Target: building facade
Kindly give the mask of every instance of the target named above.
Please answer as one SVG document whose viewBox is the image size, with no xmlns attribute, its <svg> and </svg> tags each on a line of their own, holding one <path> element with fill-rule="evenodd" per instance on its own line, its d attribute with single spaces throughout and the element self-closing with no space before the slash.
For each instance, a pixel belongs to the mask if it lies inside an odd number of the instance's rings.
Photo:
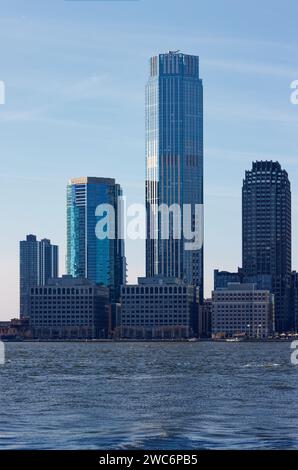
<svg viewBox="0 0 298 470">
<path fill-rule="evenodd" d="M 213 338 L 244 337 L 254 339 L 265 339 L 273 335 L 274 331 L 274 296 L 268 291 L 262 290 L 258 290 L 254 284 L 230 284 L 226 288 L 213 291 L 212 298 L 212 334 Z"/>
<path fill-rule="evenodd" d="M 23 319 L 13 319 L 10 321 L 4 322 L 0 322 L 0 340 L 12 341 L 25 340 L 32 339 L 32 331 L 30 327 L 30 321 L 28 317 Z"/>
<path fill-rule="evenodd" d="M 246 171 L 242 192 L 242 223 L 243 235 L 242 242 L 243 272 L 245 279 L 258 282 L 256 275 L 263 283 L 271 284 L 275 298 L 276 320 L 276 329 L 280 332 L 288 331 L 292 325 L 291 311 L 289 307 L 291 275 L 291 188 L 287 172 L 283 170 L 278 162 L 266 161 L 253 162 L 251 171 Z"/>
<path fill-rule="evenodd" d="M 243 280 L 243 276 L 241 268 L 240 269 L 239 267 L 237 272 L 233 272 L 225 271 L 214 270 L 214 290 L 225 288 L 231 283 L 241 283 Z"/>
<path fill-rule="evenodd" d="M 27 235 L 26 240 L 20 241 L 20 317 L 23 318 L 29 315 L 28 302 L 28 294 L 31 287 L 36 285 L 43 286 L 50 279 L 58 276 L 59 264 L 59 259 L 58 246 L 51 244 L 50 240 L 45 239 L 38 241 L 36 235 Z"/>
<path fill-rule="evenodd" d="M 291 275 L 291 296 L 290 307 L 292 314 L 292 326 L 291 330 L 295 332 L 296 333 L 298 333 L 298 273 L 294 270 Z"/>
<path fill-rule="evenodd" d="M 119 232 L 121 228 L 119 224 L 120 204 L 122 193 L 121 187 L 115 183 L 115 179 L 103 178 L 84 177 L 70 180 L 67 189 L 67 273 L 75 277 L 88 279 L 93 282 L 109 287 L 112 302 L 118 301 L 120 293 L 120 286 L 126 282 L 126 263 L 124 249 L 124 241 Z M 107 231 L 107 236 L 100 238 L 97 233 L 97 225 L 105 216 L 108 206 L 114 210 L 109 216 L 115 216 Z M 107 207 L 105 211 L 98 212 L 98 206 Z M 113 234 L 109 231 L 113 229 Z"/>
<path fill-rule="evenodd" d="M 64 276 L 60 278 L 49 280 L 46 286 L 39 286 L 31 287 L 30 292 L 29 304 L 30 312 L 30 325 L 32 329 L 34 337 L 38 338 L 67 339 L 86 339 L 107 338 L 109 326 L 109 289 L 103 286 L 99 286 L 85 279 L 74 278 L 70 276 Z"/>
<path fill-rule="evenodd" d="M 179 339 L 192 337 L 195 333 L 197 310 L 197 297 L 199 294 L 194 286 L 186 285 L 181 280 L 172 278 L 164 278 L 160 275 L 153 278 L 139 278 L 137 285 L 131 285 L 123 286 L 121 296 L 122 304 L 121 327 L 120 336 L 124 338 L 171 339 L 175 338 Z"/>
<path fill-rule="evenodd" d="M 148 278 L 157 275 L 181 279 L 188 284 L 200 287 L 200 296 L 203 300 L 203 244 L 201 243 L 194 249 L 186 249 L 188 237 L 182 227 L 197 233 L 197 238 L 202 239 L 203 230 L 203 87 L 199 71 L 199 57 L 174 51 L 151 58 L 150 64 L 150 76 L 146 89 L 146 198 L 147 220 L 146 263 L 146 274 Z M 159 209 L 164 206 L 180 208 L 180 214 L 174 213 L 169 218 L 169 236 L 163 236 L 163 221 Z M 181 225 L 175 225 L 179 217 Z"/>
</svg>

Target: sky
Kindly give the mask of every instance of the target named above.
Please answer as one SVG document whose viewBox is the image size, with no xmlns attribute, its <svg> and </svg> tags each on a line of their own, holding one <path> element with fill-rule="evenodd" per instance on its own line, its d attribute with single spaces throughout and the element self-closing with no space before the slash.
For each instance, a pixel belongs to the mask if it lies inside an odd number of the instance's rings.
<svg viewBox="0 0 298 470">
<path fill-rule="evenodd" d="M 122 185 L 128 202 L 143 203 L 145 167 L 144 126 L 144 89 L 148 76 L 150 56 L 173 49 L 200 56 L 201 76 L 204 84 L 205 176 L 205 295 L 209 296 L 213 286 L 213 269 L 235 270 L 241 264 L 241 187 L 245 171 L 255 159 L 278 160 L 288 172 L 292 186 L 293 208 L 293 269 L 298 268 L 298 131 L 298 107 L 290 103 L 291 82 L 298 79 L 298 39 L 297 32 L 298 4 L 296 0 L 270 0 L 243 2 L 236 0 L 141 0 L 134 1 L 73 0 L 12 0 L 0 3 L 0 80 L 6 84 L 6 103 L 0 106 L 1 241 L 0 246 L 0 321 L 18 316 L 18 262 L 19 241 L 31 232 L 41 238 L 49 238 L 60 247 L 60 275 L 65 272 L 66 217 L 65 192 L 68 179 L 84 175 L 113 177 Z M 144 274 L 144 241 L 128 241 L 126 245 L 129 283 Z"/>
</svg>

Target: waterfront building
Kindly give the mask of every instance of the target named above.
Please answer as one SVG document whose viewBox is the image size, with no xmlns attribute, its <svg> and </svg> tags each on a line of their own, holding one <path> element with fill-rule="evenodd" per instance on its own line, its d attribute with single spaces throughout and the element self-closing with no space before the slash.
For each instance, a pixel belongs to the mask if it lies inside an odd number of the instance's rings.
<svg viewBox="0 0 298 470">
<path fill-rule="evenodd" d="M 120 219 L 119 215 L 122 192 L 121 188 L 113 179 L 107 178 L 83 177 L 70 180 L 67 189 L 67 273 L 78 278 L 86 278 L 97 284 L 101 284 L 109 288 L 111 301 L 115 302 L 119 300 L 120 288 L 126 281 L 126 263 L 124 249 L 124 241 L 119 232 L 121 228 L 118 223 Z M 97 236 L 96 229 L 98 223 L 104 215 L 97 215 L 98 206 L 109 205 L 114 211 L 114 235 L 107 233 L 107 237 L 102 239 Z"/>
<path fill-rule="evenodd" d="M 146 89 L 146 198 L 147 220 L 146 261 L 146 277 L 161 276 L 182 279 L 185 283 L 200 287 L 200 300 L 203 301 L 203 243 L 191 250 L 187 249 L 186 233 L 183 229 L 184 221 L 188 229 L 196 233 L 200 240 L 203 234 L 203 87 L 199 69 L 199 57 L 182 53 L 178 51 L 171 51 L 151 58 L 150 65 L 150 75 Z M 174 212 L 169 217 L 169 235 L 163 238 L 163 221 L 159 209 L 164 206 L 180 208 L 180 215 Z M 187 222 L 184 206 L 189 208 L 189 222 Z M 182 225 L 175 228 L 178 218 Z M 196 219 L 196 208 L 200 215 Z"/>
<path fill-rule="evenodd" d="M 30 322 L 28 317 L 23 319 L 13 319 L 10 321 L 0 322 L 0 340 L 4 340 L 9 341 L 32 339 L 32 331 L 30 327 Z"/>
<path fill-rule="evenodd" d="M 243 274 L 246 280 L 257 281 L 259 288 L 260 284 L 257 278 L 265 285 L 272 285 L 272 292 L 275 297 L 276 328 L 278 332 L 284 332 L 290 330 L 292 323 L 292 315 L 289 305 L 291 277 L 291 187 L 287 172 L 281 166 L 278 162 L 266 161 L 257 161 L 252 164 L 252 169 L 246 172 L 242 190 L 242 217 L 243 235 L 242 242 Z"/>
<path fill-rule="evenodd" d="M 195 333 L 197 318 L 197 302 L 199 295 L 198 289 L 193 286 L 185 284 L 182 280 L 175 278 L 165 278 L 161 276 L 156 276 L 152 278 L 138 278 L 138 285 L 127 285 L 122 287 L 121 294 L 122 305 L 121 328 L 120 335 L 124 338 L 172 339 L 174 338 L 179 339 L 192 337 Z"/>
<path fill-rule="evenodd" d="M 264 339 L 273 335 L 274 331 L 274 296 L 267 290 L 258 290 L 254 284 L 235 284 L 231 283 L 225 288 L 213 291 L 212 296 L 212 338 L 242 337 L 258 339 Z"/>
<path fill-rule="evenodd" d="M 30 324 L 35 338 L 54 339 L 86 339 L 107 338 L 109 326 L 109 289 L 104 286 L 100 286 L 86 279 L 74 278 L 71 276 L 62 276 L 62 278 L 50 279 L 44 287 L 37 286 L 31 287 L 29 300 L 30 316 Z"/>
<path fill-rule="evenodd" d="M 58 255 L 58 246 L 51 244 L 50 240 L 45 239 L 38 241 L 36 235 L 27 235 L 26 240 L 20 241 L 20 317 L 23 318 L 27 317 L 29 313 L 28 306 L 28 293 L 31 287 L 36 285 L 41 286 L 45 285 L 49 278 L 50 279 L 58 276 L 58 266 L 59 262 Z"/>
</svg>

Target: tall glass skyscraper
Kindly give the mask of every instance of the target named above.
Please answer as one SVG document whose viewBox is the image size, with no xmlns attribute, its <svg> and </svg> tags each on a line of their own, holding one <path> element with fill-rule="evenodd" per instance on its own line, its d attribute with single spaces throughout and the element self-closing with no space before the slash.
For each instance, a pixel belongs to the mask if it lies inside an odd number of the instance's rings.
<svg viewBox="0 0 298 470">
<path fill-rule="evenodd" d="M 114 208 L 116 221 L 119 213 L 119 199 L 122 195 L 121 187 L 112 179 L 106 178 L 85 177 L 70 180 L 67 189 L 67 273 L 77 278 L 85 278 L 98 284 L 104 285 L 110 288 L 111 300 L 114 302 L 119 300 L 120 286 L 126 283 L 126 263 L 124 251 L 124 240 L 119 238 L 118 223 L 115 224 L 115 239 L 108 237 L 104 239 L 99 239 L 96 234 L 96 227 L 100 217 L 96 215 L 96 208 L 102 204 L 108 204 Z"/>
<path fill-rule="evenodd" d="M 169 239 L 162 237 L 161 219 L 158 207 L 164 204 L 168 206 L 179 205 L 182 211 L 184 205 L 189 205 L 190 215 L 190 229 L 194 230 L 196 205 L 203 205 L 203 87 L 199 72 L 199 57 L 183 54 L 178 51 L 172 51 L 152 58 L 150 62 L 150 75 L 146 90 L 146 195 L 147 217 L 146 266 L 146 274 L 148 278 L 157 275 L 179 278 L 190 284 L 200 287 L 201 299 L 203 298 L 203 246 L 195 250 L 185 250 L 185 238 L 182 234 L 179 240 L 174 233 L 174 224 L 175 216 L 170 217 Z M 199 230 L 203 231 L 203 221 L 201 217 Z M 181 220 L 181 235 L 185 216 Z"/>
<path fill-rule="evenodd" d="M 29 301 L 28 294 L 31 287 L 37 285 L 44 286 L 49 279 L 58 277 L 58 246 L 51 244 L 50 240 L 45 239 L 38 241 L 36 235 L 27 235 L 26 240 L 20 241 L 20 314 L 21 318 L 28 316 L 30 314 L 29 309 Z"/>
<path fill-rule="evenodd" d="M 271 289 L 275 296 L 275 309 L 276 329 L 280 332 L 290 330 L 292 322 L 290 307 L 291 255 L 291 188 L 287 173 L 278 162 L 266 161 L 253 162 L 252 169 L 246 172 L 242 192 L 242 214 L 243 236 L 242 240 L 243 248 L 243 273 L 245 281 L 256 282 L 259 288 L 271 284 Z"/>
</svg>

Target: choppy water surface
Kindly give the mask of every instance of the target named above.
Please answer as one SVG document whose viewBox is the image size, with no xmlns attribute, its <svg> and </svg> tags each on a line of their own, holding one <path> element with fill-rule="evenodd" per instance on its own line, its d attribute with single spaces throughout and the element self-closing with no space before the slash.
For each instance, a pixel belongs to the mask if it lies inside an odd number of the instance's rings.
<svg viewBox="0 0 298 470">
<path fill-rule="evenodd" d="M 6 345 L 8 363 L 0 368 L 0 448 L 45 449 L 133 449 L 200 449 L 211 448 L 215 449 L 298 448 L 298 367 L 290 364 L 290 343 L 248 343 L 172 343 L 11 343 Z"/>
</svg>

